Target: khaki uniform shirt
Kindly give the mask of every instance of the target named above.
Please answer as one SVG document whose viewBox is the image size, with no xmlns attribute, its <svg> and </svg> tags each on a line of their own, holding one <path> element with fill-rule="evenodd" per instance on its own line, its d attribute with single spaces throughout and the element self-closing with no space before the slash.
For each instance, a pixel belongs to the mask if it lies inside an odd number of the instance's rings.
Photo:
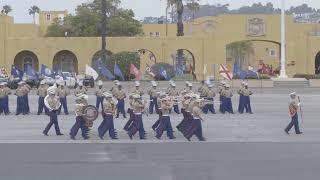
<svg viewBox="0 0 320 180">
<path fill-rule="evenodd" d="M 134 113 L 142 113 L 144 110 L 145 106 L 146 105 L 142 103 L 137 101 L 136 99 L 135 102 L 133 104 L 133 109 Z"/>
<path fill-rule="evenodd" d="M 42 87 L 40 86 L 37 91 L 37 95 L 40 97 L 45 97 L 47 94 L 47 88 L 46 87 Z"/>
<path fill-rule="evenodd" d="M 114 97 L 118 99 L 122 99 L 126 98 L 126 92 L 125 94 L 124 90 L 120 89 L 122 90 L 118 90 L 116 91 L 114 96 L 116 96 Z"/>
<path fill-rule="evenodd" d="M 170 93 L 167 94 L 170 96 L 175 96 L 173 97 L 179 96 L 179 91 L 176 89 L 171 89 Z"/>
<path fill-rule="evenodd" d="M 162 115 L 169 115 L 169 112 L 172 107 L 173 106 L 163 103 L 161 103 L 161 107 Z"/>
<path fill-rule="evenodd" d="M 144 94 L 143 90 L 139 89 L 141 88 L 137 89 L 136 88 L 132 90 L 132 93 L 137 94 L 139 94 L 141 96 L 145 95 Z"/>
<path fill-rule="evenodd" d="M 248 90 L 250 89 L 243 88 L 241 91 L 241 94 L 244 96 L 249 96 L 253 94 L 252 91 Z"/>
<path fill-rule="evenodd" d="M 48 103 L 50 107 L 54 110 L 58 110 L 60 106 L 60 100 L 59 102 L 58 98 L 54 97 L 48 97 Z M 51 109 L 48 110 L 53 111 Z"/>
<path fill-rule="evenodd" d="M 221 94 L 223 96 L 228 97 L 226 98 L 231 98 L 233 95 L 231 90 L 230 89 L 226 89 L 222 91 Z"/>
<path fill-rule="evenodd" d="M 95 95 L 99 97 L 103 97 L 103 94 L 106 90 L 103 88 L 99 89 L 101 88 L 97 88 L 95 92 Z"/>
<path fill-rule="evenodd" d="M 62 89 L 60 86 L 57 91 L 57 95 L 59 98 L 63 98 L 69 95 L 70 91 L 69 93 L 69 89 L 65 88 Z"/>
<path fill-rule="evenodd" d="M 4 87 L 6 94 L 6 96 L 11 95 L 11 89 L 8 87 Z"/>
<path fill-rule="evenodd" d="M 194 106 L 192 110 L 193 117 L 197 119 L 201 119 L 200 114 L 201 116 L 201 110 L 199 106 Z"/>
<path fill-rule="evenodd" d="M 6 96 L 6 92 L 5 88 L 0 88 L 0 98 L 4 98 Z"/>
<path fill-rule="evenodd" d="M 16 90 L 15 95 L 19 97 L 23 96 L 27 94 L 27 89 L 24 87 L 18 87 Z"/>
<path fill-rule="evenodd" d="M 152 89 L 154 88 L 150 89 L 148 92 L 148 96 L 149 95 L 152 97 L 158 97 L 158 90 L 156 89 Z"/>
<path fill-rule="evenodd" d="M 173 87 L 169 86 L 166 90 L 166 94 L 170 94 L 173 89 Z"/>
<path fill-rule="evenodd" d="M 192 114 L 193 110 L 193 109 L 195 102 L 192 100 L 191 99 L 186 110 L 187 112 L 191 112 Z"/>
<path fill-rule="evenodd" d="M 214 98 L 216 95 L 213 89 L 207 89 L 205 93 L 205 96 L 208 98 Z"/>
<path fill-rule="evenodd" d="M 80 104 L 76 104 L 75 107 L 75 112 L 76 116 L 82 116 L 83 114 L 83 110 L 86 105 L 82 103 L 78 103 Z"/>
<path fill-rule="evenodd" d="M 114 113 L 115 107 L 116 105 L 111 101 L 113 100 L 108 100 L 104 102 L 104 107 L 103 105 L 104 110 L 103 108 L 104 113 Z"/>
<path fill-rule="evenodd" d="M 75 90 L 74 94 L 75 92 L 75 95 L 80 94 L 87 94 L 87 89 L 84 87 L 83 86 L 81 90 L 79 87 Z"/>
</svg>

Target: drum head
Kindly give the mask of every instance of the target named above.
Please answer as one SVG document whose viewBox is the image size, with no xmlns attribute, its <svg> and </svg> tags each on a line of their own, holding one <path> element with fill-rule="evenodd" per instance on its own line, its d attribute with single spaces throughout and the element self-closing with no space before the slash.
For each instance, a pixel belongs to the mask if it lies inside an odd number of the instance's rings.
<svg viewBox="0 0 320 180">
<path fill-rule="evenodd" d="M 95 121 L 98 117 L 98 111 L 96 107 L 92 105 L 89 105 L 85 107 L 83 113 L 84 114 L 84 118 L 88 121 Z"/>
</svg>

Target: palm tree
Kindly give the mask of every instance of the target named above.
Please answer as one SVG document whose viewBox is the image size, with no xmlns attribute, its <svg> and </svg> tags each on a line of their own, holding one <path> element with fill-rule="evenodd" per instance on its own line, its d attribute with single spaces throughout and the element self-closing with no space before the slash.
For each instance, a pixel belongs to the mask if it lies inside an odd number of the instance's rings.
<svg viewBox="0 0 320 180">
<path fill-rule="evenodd" d="M 201 5 L 197 2 L 195 1 L 197 0 L 191 0 L 191 2 L 187 3 L 187 7 L 192 13 L 192 20 L 196 19 L 195 18 L 195 14 L 198 10 L 199 12 L 200 6 Z"/>
<path fill-rule="evenodd" d="M 12 10 L 11 6 L 7 5 L 4 5 L 1 11 L 2 14 L 8 15 Z"/>
<path fill-rule="evenodd" d="M 35 14 L 38 14 L 40 12 L 40 8 L 34 5 L 35 6 L 31 6 L 29 9 L 29 15 L 32 15 L 33 17 L 33 22 L 35 25 Z"/>
<path fill-rule="evenodd" d="M 232 43 L 226 46 L 227 50 L 230 54 L 234 62 L 235 63 L 236 63 L 242 68 L 245 64 L 247 65 L 249 64 L 248 60 L 248 56 L 252 55 L 254 54 L 254 50 L 251 41 L 240 41 Z"/>
</svg>

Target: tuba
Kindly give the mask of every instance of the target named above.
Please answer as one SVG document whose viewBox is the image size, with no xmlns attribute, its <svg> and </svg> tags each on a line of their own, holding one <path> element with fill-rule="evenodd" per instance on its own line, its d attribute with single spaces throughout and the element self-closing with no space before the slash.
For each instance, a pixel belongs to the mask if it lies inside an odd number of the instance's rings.
<svg viewBox="0 0 320 180">
<path fill-rule="evenodd" d="M 59 102 L 57 104 L 53 104 L 49 102 L 49 95 L 47 95 L 44 99 L 44 103 L 46 107 L 47 107 L 49 111 L 54 111 L 58 110 L 61 105 L 60 101 L 56 101 Z"/>
</svg>

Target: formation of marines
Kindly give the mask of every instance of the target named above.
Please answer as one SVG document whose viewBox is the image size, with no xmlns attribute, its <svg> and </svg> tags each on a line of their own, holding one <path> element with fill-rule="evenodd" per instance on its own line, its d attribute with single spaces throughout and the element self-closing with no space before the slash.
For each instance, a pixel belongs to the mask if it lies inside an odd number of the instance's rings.
<svg viewBox="0 0 320 180">
<path fill-rule="evenodd" d="M 140 82 L 136 80 L 134 89 L 130 90 L 129 95 L 124 91 L 120 82 L 116 80 L 109 91 L 103 85 L 102 81 L 98 81 L 98 86 L 95 91 L 96 101 L 96 110 L 101 109 L 101 113 L 103 120 L 98 128 L 98 135 L 102 140 L 108 131 L 111 139 L 117 139 L 117 133 L 114 127 L 114 118 L 118 118 L 121 113 L 123 118 L 127 118 L 126 114 L 129 114 L 129 118 L 123 129 L 126 131 L 131 140 L 138 131 L 139 139 L 146 139 L 146 132 L 143 123 L 143 115 L 147 115 L 157 113 L 159 118 L 154 122 L 152 128 L 155 132 L 155 138 L 161 139 L 165 130 L 169 139 L 175 139 L 174 130 L 172 126 L 170 116 L 173 112 L 177 114 L 182 114 L 182 120 L 176 127 L 179 132 L 188 140 L 195 136 L 201 141 L 205 141 L 202 130 L 203 114 L 211 113 L 216 114 L 215 105 L 215 98 L 218 94 L 220 103 L 219 110 L 220 113 L 234 113 L 232 105 L 232 100 L 233 94 L 229 84 L 222 80 L 218 85 L 217 92 L 213 89 L 214 85 L 209 82 L 202 81 L 200 86 L 195 93 L 192 83 L 186 80 L 184 90 L 178 90 L 174 81 L 169 81 L 169 87 L 165 90 L 159 90 L 156 81 L 151 81 L 151 88 L 146 91 L 149 96 L 148 100 L 143 99 L 144 93 L 144 89 L 140 87 Z M 58 120 L 58 116 L 63 108 L 64 114 L 69 115 L 67 103 L 67 98 L 70 94 L 70 90 L 66 87 L 64 81 L 59 81 L 53 86 L 49 87 L 42 81 L 37 91 L 38 99 L 38 115 L 44 113 L 50 117 L 49 123 L 42 133 L 47 136 L 50 129 L 54 124 L 56 135 L 63 135 L 60 131 Z M 88 105 L 88 98 L 86 86 L 85 88 L 81 82 L 74 92 L 75 98 L 75 112 L 76 116 L 75 123 L 72 127 L 69 134 L 71 139 L 75 140 L 77 134 L 80 128 L 84 139 L 90 139 L 89 134 L 90 128 L 86 126 L 84 119 L 83 108 Z M 31 89 L 24 81 L 18 82 L 18 87 L 14 93 L 17 97 L 17 104 L 16 115 L 25 115 L 30 113 L 28 95 Z M 248 83 L 242 82 L 241 86 L 238 91 L 239 99 L 238 113 L 252 113 L 250 97 L 253 93 L 248 87 Z M 9 95 L 12 93 L 5 83 L 0 83 L 0 112 L 6 115 L 10 114 L 8 103 Z M 301 133 L 298 126 L 297 108 L 299 104 L 294 104 L 295 101 L 291 101 L 289 107 L 292 112 L 292 121 L 285 130 L 287 134 L 293 125 L 297 134 Z M 125 101 L 128 96 L 128 106 L 127 112 L 125 108 Z"/>
</svg>

